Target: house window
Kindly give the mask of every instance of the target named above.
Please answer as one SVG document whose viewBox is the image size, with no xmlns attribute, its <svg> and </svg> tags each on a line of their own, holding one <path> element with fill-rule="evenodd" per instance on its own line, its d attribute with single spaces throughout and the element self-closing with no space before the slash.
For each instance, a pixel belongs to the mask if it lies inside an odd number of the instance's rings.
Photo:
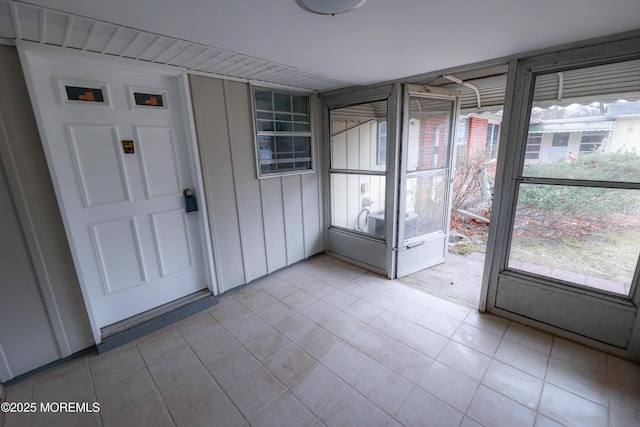
<svg viewBox="0 0 640 427">
<path fill-rule="evenodd" d="M 580 153 L 589 153 L 598 150 L 601 146 L 608 132 L 596 131 L 598 132 L 584 132 L 582 135 L 579 149 Z"/>
<path fill-rule="evenodd" d="M 553 134 L 552 145 L 554 147 L 567 147 L 568 145 L 570 132 L 559 132 Z"/>
<path fill-rule="evenodd" d="M 499 139 L 500 127 L 500 123 L 489 123 L 487 128 L 486 145 L 486 155 L 488 159 L 493 160 L 497 158 L 497 151 Z"/>
<path fill-rule="evenodd" d="M 525 160 L 536 160 L 540 159 L 540 153 L 542 138 L 542 133 L 529 133 L 527 140 L 526 147 L 525 156 Z"/>
<path fill-rule="evenodd" d="M 378 124 L 377 152 L 377 164 L 381 165 L 386 163 L 386 150 L 387 128 L 387 121 L 379 121 Z"/>
<path fill-rule="evenodd" d="M 313 170 L 312 153 L 312 138 L 310 116 L 310 104 L 308 95 L 253 87 L 253 92 L 258 172 L 259 178 L 284 174 L 299 173 Z"/>
</svg>

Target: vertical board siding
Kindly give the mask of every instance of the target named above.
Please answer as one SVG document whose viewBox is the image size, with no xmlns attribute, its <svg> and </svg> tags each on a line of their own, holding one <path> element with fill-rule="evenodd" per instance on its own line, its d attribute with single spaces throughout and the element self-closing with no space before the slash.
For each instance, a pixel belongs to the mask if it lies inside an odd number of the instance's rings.
<svg viewBox="0 0 640 427">
<path fill-rule="evenodd" d="M 0 270 L 2 274 L 2 295 L 0 299 L 0 338 L 11 375 L 15 376 L 88 347 L 94 343 L 90 326 L 72 259 L 29 97 L 21 64 L 15 47 L 0 46 L 0 150 L 0 185 L 3 189 L 0 198 L 1 213 Z"/>
<path fill-rule="evenodd" d="M 283 200 L 281 179 L 279 178 L 260 180 L 262 207 L 262 212 L 264 224 L 265 238 L 267 253 L 268 269 L 269 273 L 284 267 L 287 265 L 287 259 Z"/>
<path fill-rule="evenodd" d="M 288 264 L 292 263 L 305 258 L 304 236 L 304 232 L 302 212 L 302 198 L 300 180 L 300 176 L 287 176 L 282 178 L 282 186 L 286 245 Z"/>
<path fill-rule="evenodd" d="M 319 216 L 321 208 L 320 200 L 321 196 L 319 189 L 318 180 L 316 175 L 307 174 L 301 176 L 302 201 L 304 233 L 305 241 L 305 253 L 307 257 L 323 250 L 323 242 L 322 223 Z"/>
<path fill-rule="evenodd" d="M 240 241 L 240 234 L 231 160 L 226 112 L 224 88 L 221 80 L 190 76 L 190 78 L 197 136 L 206 195 L 212 235 L 212 241 L 220 292 L 245 283 L 243 256 Z"/>
<path fill-rule="evenodd" d="M 240 229 L 240 233 L 245 263 L 245 279 L 249 282 L 268 273 L 267 267 L 266 252 L 259 181 L 255 175 L 255 155 L 251 123 L 250 89 L 248 85 L 243 83 L 224 81 L 225 96 L 227 109 L 227 119 L 229 127 L 230 146 L 231 150 Z"/>
<path fill-rule="evenodd" d="M 316 173 L 257 179 L 253 130 L 250 85 L 193 75 L 190 79 L 203 176 L 211 224 L 214 258 L 220 292 L 225 292 L 324 250 L 322 229 L 320 173 Z"/>
<path fill-rule="evenodd" d="M 356 230 L 356 221 L 363 208 L 362 200 L 366 195 L 375 203 L 367 209 L 373 212 L 384 209 L 385 203 L 385 176 L 378 176 L 333 174 L 331 179 L 332 201 L 332 224 Z M 331 156 L 332 168 L 343 169 L 382 171 L 386 169 L 384 164 L 377 164 L 377 122 L 369 121 L 359 125 L 355 122 L 334 121 L 332 124 L 334 132 L 340 132 L 331 138 Z M 362 184 L 367 184 L 369 191 L 363 192 Z"/>
</svg>

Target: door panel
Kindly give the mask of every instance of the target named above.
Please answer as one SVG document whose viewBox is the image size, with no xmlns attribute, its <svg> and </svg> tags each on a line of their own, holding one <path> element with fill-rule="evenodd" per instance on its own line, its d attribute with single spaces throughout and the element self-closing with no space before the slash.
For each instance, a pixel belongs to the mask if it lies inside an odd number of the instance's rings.
<svg viewBox="0 0 640 427">
<path fill-rule="evenodd" d="M 448 239 L 448 228 L 450 213 L 450 201 L 454 139 L 453 127 L 456 121 L 458 92 L 410 86 L 405 91 L 405 117 L 403 137 L 403 154 L 400 167 L 399 222 L 397 252 L 397 268 L 396 277 L 401 277 L 443 262 L 446 258 Z"/>
<path fill-rule="evenodd" d="M 91 224 L 94 241 L 94 246 L 100 267 L 100 272 L 105 284 L 105 290 L 108 295 L 119 291 L 143 284 L 147 281 L 147 276 L 141 249 L 138 225 L 133 217 Z"/>
<path fill-rule="evenodd" d="M 381 273 L 390 274 L 388 267 L 389 260 L 387 243 L 392 221 L 386 215 L 395 198 L 388 195 L 394 190 L 387 185 L 390 178 L 388 165 L 395 163 L 395 152 L 387 148 L 387 137 L 389 125 L 393 119 L 390 115 L 389 100 L 380 98 L 369 101 L 358 102 L 356 98 L 345 106 L 329 109 L 329 149 L 328 158 L 330 162 L 328 181 L 329 189 L 329 208 L 328 250 L 351 261 Z"/>
<path fill-rule="evenodd" d="M 82 192 L 83 200 L 86 207 L 117 202 L 121 202 L 129 200 L 128 182 L 120 152 L 120 145 L 118 139 L 118 130 L 116 126 L 99 126 L 69 125 L 70 144 L 77 176 Z"/>
<path fill-rule="evenodd" d="M 183 188 L 193 188 L 194 178 L 189 165 L 182 113 L 179 108 L 178 77 L 106 64 L 93 64 L 81 58 L 66 59 L 27 51 L 25 56 L 31 76 L 35 103 L 40 111 L 44 145 L 76 266 L 90 314 L 99 328 L 106 326 L 206 288 L 201 238 L 203 234 L 200 213 L 185 214 Z M 156 101 L 137 106 L 137 98 Z M 144 94 L 136 97 L 133 92 Z"/>
<path fill-rule="evenodd" d="M 169 195 L 177 195 L 181 193 L 183 188 L 179 171 L 178 154 L 174 138 L 174 129 L 170 128 L 146 127 L 135 126 L 134 129 L 137 136 L 138 145 L 140 153 L 142 172 L 147 198 L 151 198 Z"/>
</svg>

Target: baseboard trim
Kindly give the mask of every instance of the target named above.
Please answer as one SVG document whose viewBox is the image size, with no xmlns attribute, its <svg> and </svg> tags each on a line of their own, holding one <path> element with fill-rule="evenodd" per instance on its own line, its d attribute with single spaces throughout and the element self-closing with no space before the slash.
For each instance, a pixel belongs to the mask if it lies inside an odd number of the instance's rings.
<svg viewBox="0 0 640 427">
<path fill-rule="evenodd" d="M 218 303 L 218 299 L 209 290 L 203 290 L 167 304 L 101 329 L 101 343 L 96 345 L 97 351 L 100 354 L 121 346 L 127 343 L 191 316 L 199 312 L 214 306 Z"/>
</svg>

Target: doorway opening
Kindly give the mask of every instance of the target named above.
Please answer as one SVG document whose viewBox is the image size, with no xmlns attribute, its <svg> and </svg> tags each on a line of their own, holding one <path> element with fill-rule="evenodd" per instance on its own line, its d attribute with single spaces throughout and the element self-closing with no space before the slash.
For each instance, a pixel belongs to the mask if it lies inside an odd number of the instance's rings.
<svg viewBox="0 0 640 427">
<path fill-rule="evenodd" d="M 475 308 L 479 305 L 485 261 L 492 202 L 506 88 L 507 64 L 468 71 L 441 75 L 421 83 L 429 86 L 460 90 L 460 108 L 455 134 L 455 151 L 448 252 L 446 262 L 399 279 L 404 283 L 415 288 L 466 304 Z"/>
</svg>

